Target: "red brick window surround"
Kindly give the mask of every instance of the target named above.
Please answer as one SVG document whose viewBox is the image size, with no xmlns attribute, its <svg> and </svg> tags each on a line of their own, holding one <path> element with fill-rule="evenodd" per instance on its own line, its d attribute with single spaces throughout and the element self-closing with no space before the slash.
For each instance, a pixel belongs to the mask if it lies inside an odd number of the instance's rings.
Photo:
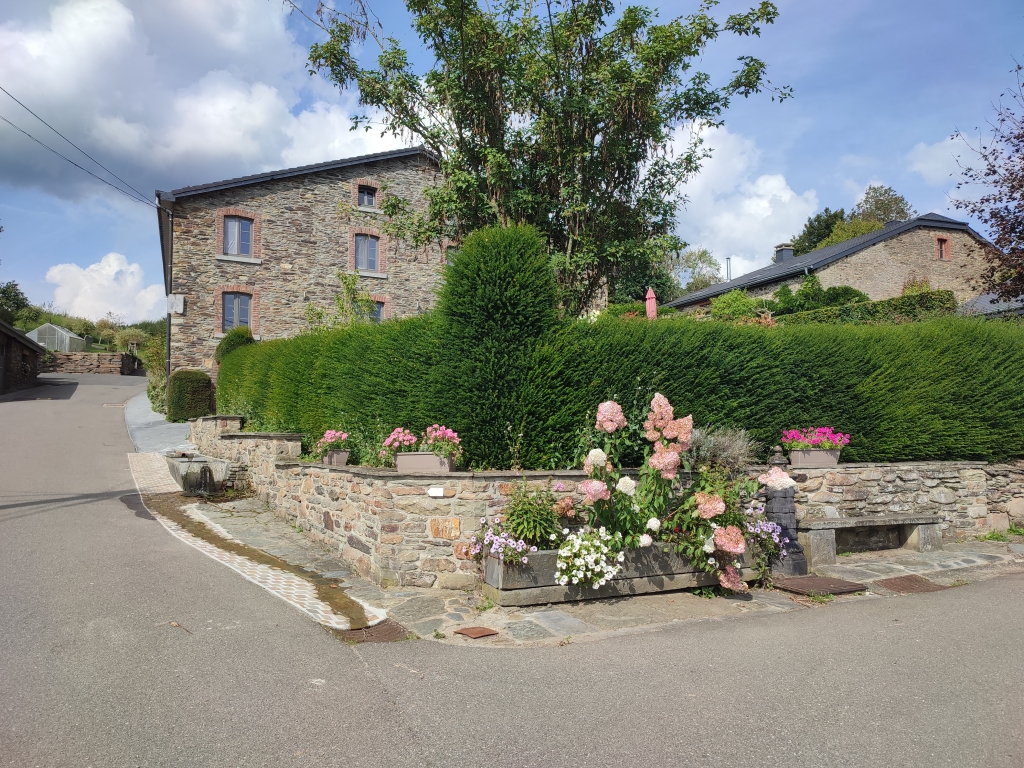
<svg viewBox="0 0 1024 768">
<path fill-rule="evenodd" d="M 214 289 L 215 315 L 214 333 L 219 334 L 223 333 L 223 327 L 224 293 L 241 293 L 250 295 L 250 319 L 249 326 L 253 335 L 259 335 L 260 321 L 260 289 L 256 286 L 244 284 L 223 284 Z"/>
<path fill-rule="evenodd" d="M 935 236 L 935 257 L 937 260 L 948 261 L 952 261 L 951 246 L 951 242 L 949 238 L 941 236 Z"/>
<path fill-rule="evenodd" d="M 363 177 L 352 180 L 351 184 L 352 194 L 352 205 L 359 208 L 359 195 L 360 187 L 373 191 L 374 201 L 372 206 L 363 206 L 368 207 L 379 208 L 380 204 L 380 197 L 381 183 L 376 179 L 368 177 Z"/>
<path fill-rule="evenodd" d="M 348 250 L 348 267 L 349 271 L 356 271 L 356 235 L 364 235 L 377 238 L 377 267 L 375 271 L 378 273 L 384 273 L 387 271 L 386 266 L 386 239 L 382 237 L 379 231 L 373 228 L 363 227 L 349 227 Z"/>
<path fill-rule="evenodd" d="M 380 316 L 380 320 L 385 320 L 392 317 L 392 304 L 391 297 L 387 295 L 377 294 L 372 294 L 371 296 L 372 300 L 378 303 L 378 305 L 382 305 Z"/>
<path fill-rule="evenodd" d="M 224 225 L 225 217 L 238 217 L 250 220 L 252 224 L 251 229 L 251 244 L 250 253 L 244 257 L 257 259 L 261 258 L 261 217 L 259 213 L 253 210 L 235 207 L 216 209 L 216 228 L 215 251 L 217 255 L 225 255 L 224 240 Z"/>
</svg>

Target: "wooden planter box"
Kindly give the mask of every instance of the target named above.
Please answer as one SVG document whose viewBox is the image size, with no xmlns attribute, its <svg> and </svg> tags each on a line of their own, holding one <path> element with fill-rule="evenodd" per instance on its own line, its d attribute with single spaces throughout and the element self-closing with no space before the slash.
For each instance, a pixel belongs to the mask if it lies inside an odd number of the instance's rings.
<svg viewBox="0 0 1024 768">
<path fill-rule="evenodd" d="M 527 564 L 515 566 L 502 563 L 498 558 L 490 556 L 484 558 L 484 593 L 498 605 L 515 606 L 568 602 L 591 599 L 669 591 L 718 584 L 716 576 L 694 569 L 690 562 L 667 547 L 652 546 L 648 548 L 628 550 L 620 572 L 604 586 L 595 589 L 590 585 L 558 585 L 555 578 L 558 550 L 542 550 L 529 555 Z M 742 578 L 749 581 L 756 577 L 744 555 L 740 560 Z"/>
<path fill-rule="evenodd" d="M 841 448 L 834 449 L 817 449 L 791 450 L 789 455 L 791 468 L 818 468 L 838 465 Z"/>
<path fill-rule="evenodd" d="M 398 452 L 396 456 L 396 469 L 399 474 L 412 473 L 447 473 L 453 471 L 456 463 L 451 459 L 441 458 L 430 452 Z"/>
<path fill-rule="evenodd" d="M 348 450 L 330 450 L 325 457 L 324 463 L 333 466 L 346 466 L 350 453 Z"/>
</svg>

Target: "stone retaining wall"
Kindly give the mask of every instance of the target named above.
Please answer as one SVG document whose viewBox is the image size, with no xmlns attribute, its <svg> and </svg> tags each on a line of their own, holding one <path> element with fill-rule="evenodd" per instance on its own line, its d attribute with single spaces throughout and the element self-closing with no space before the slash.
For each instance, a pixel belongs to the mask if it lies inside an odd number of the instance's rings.
<svg viewBox="0 0 1024 768">
<path fill-rule="evenodd" d="M 479 582 L 480 567 L 468 554 L 469 542 L 482 517 L 499 512 L 506 504 L 515 484 L 525 479 L 537 488 L 549 483 L 557 497 L 572 496 L 579 507 L 578 483 L 586 477 L 581 471 L 523 472 L 460 472 L 434 475 L 398 474 L 396 470 L 300 463 L 301 441 L 299 434 L 243 433 L 241 416 L 210 416 L 191 421 L 190 439 L 201 454 L 230 461 L 262 499 L 274 506 L 276 513 L 301 525 L 313 538 L 336 547 L 364 575 L 381 584 L 467 588 Z M 1011 516 L 1024 526 L 1024 461 L 1013 465 L 988 465 L 977 462 L 931 462 L 890 464 L 848 464 L 829 469 L 807 469 L 790 471 L 799 484 L 796 495 L 798 519 L 902 514 L 933 514 L 950 536 L 960 529 L 1006 528 Z M 748 472 L 754 477 L 766 467 L 749 467 Z"/>
<path fill-rule="evenodd" d="M 579 506 L 583 496 L 577 493 L 577 485 L 585 476 L 580 471 L 527 472 L 459 472 L 435 475 L 399 474 L 393 469 L 358 467 L 336 467 L 295 461 L 302 451 L 298 435 L 238 432 L 240 417 L 211 416 L 191 421 L 190 440 L 201 453 L 247 466 L 249 483 L 261 499 L 273 505 L 277 514 L 300 524 L 315 539 L 336 547 L 359 573 L 381 584 L 449 588 L 471 588 L 480 581 L 481 568 L 469 553 L 470 539 L 481 526 L 481 518 L 499 512 L 505 505 L 516 483 L 525 480 L 538 488 L 550 483 L 556 497 L 572 496 Z"/>
<path fill-rule="evenodd" d="M 995 465 L 979 462 L 926 462 L 841 464 L 827 469 L 790 469 L 790 475 L 799 482 L 796 500 L 798 519 L 876 516 L 899 514 L 934 514 L 943 521 L 948 530 L 1005 529 L 1011 517 L 1024 526 L 1024 462 Z"/>
<path fill-rule="evenodd" d="M 53 362 L 43 369 L 47 372 L 54 372 L 76 374 L 99 374 L 130 375 L 136 368 L 136 360 L 131 354 L 110 353 L 71 352 L 69 353 L 51 352 Z"/>
</svg>

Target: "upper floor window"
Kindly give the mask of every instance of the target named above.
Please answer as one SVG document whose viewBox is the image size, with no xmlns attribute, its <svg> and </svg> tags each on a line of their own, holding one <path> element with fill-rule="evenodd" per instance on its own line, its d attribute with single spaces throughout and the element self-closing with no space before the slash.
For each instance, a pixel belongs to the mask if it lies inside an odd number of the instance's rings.
<svg viewBox="0 0 1024 768">
<path fill-rule="evenodd" d="M 235 216 L 225 216 L 224 221 L 224 235 L 223 254 L 228 255 L 250 256 L 252 252 L 252 220 Z"/>
<path fill-rule="evenodd" d="M 936 255 L 939 260 L 950 260 L 951 256 L 950 255 L 949 241 L 945 238 L 936 238 Z"/>
<path fill-rule="evenodd" d="M 237 326 L 250 326 L 251 295 L 243 293 L 225 292 L 223 295 L 222 332 L 226 332 Z"/>
<path fill-rule="evenodd" d="M 372 187 L 360 185 L 358 188 L 358 206 L 363 207 L 376 207 L 376 202 L 377 190 Z"/>
<path fill-rule="evenodd" d="M 378 270 L 378 250 L 379 240 L 377 236 L 362 234 L 355 234 L 355 266 L 357 270 L 364 270 L 374 272 Z"/>
</svg>

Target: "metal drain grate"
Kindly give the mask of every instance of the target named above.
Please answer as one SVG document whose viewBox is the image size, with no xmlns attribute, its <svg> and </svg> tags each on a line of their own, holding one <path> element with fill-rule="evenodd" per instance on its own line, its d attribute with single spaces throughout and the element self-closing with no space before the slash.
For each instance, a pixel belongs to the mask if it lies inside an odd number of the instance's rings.
<svg viewBox="0 0 1024 768">
<path fill-rule="evenodd" d="M 386 619 L 376 625 L 361 629 L 347 630 L 329 629 L 339 639 L 352 643 L 361 643 L 368 642 L 372 643 L 395 642 L 408 639 L 410 633 L 398 623 L 391 619 Z"/>
<path fill-rule="evenodd" d="M 875 583 L 893 592 L 908 593 L 920 593 L 940 591 L 950 588 L 949 587 L 932 582 L 925 578 L 917 575 L 910 575 L 906 576 L 877 580 Z"/>
<path fill-rule="evenodd" d="M 864 591 L 868 588 L 863 584 L 830 577 L 812 576 L 804 576 L 802 577 L 774 577 L 773 582 L 774 586 L 779 589 L 801 595 L 820 595 L 829 594 L 834 595 L 849 594 Z"/>
</svg>

